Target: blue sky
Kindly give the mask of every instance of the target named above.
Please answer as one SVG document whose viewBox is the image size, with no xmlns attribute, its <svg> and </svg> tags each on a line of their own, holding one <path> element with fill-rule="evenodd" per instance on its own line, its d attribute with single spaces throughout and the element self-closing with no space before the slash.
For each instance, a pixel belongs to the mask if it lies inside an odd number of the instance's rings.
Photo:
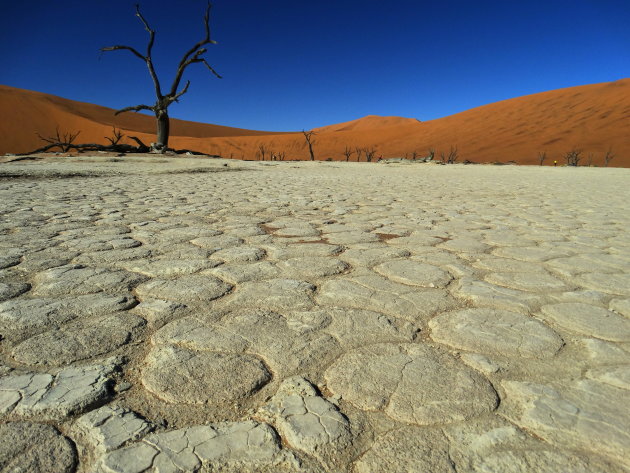
<svg viewBox="0 0 630 473">
<path fill-rule="evenodd" d="M 548 90 L 630 77 L 630 0 L 465 1 L 381 0 L 322 0 L 315 2 L 292 0 L 214 0 L 211 19 L 212 37 L 220 44 L 210 47 L 206 58 L 224 78 L 219 81 L 198 63 L 190 66 L 184 78 L 192 80 L 188 94 L 170 108 L 171 117 L 252 129 L 286 131 L 306 129 L 349 120 L 370 114 L 406 116 L 426 121 L 497 101 Z M 0 83 L 115 108 L 155 102 L 153 88 L 144 63 L 124 50 L 100 54 L 99 47 L 124 43 L 144 52 L 148 36 L 134 13 L 134 0 L 33 0 L 29 2 L 2 1 L 0 24 Z M 203 36 L 204 0 L 152 1 L 140 2 L 143 14 L 157 33 L 153 57 L 164 89 L 169 89 L 176 66 L 184 52 Z"/>
</svg>

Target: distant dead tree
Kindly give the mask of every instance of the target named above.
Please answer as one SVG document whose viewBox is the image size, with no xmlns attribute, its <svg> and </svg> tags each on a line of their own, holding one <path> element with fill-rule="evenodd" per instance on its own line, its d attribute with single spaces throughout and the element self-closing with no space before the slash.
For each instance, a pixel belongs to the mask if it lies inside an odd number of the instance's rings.
<svg viewBox="0 0 630 473">
<path fill-rule="evenodd" d="M 564 155 L 565 158 L 568 166 L 573 166 L 577 167 L 579 163 L 579 162 L 582 158 L 582 150 L 575 148 L 572 149 Z"/>
<path fill-rule="evenodd" d="M 346 146 L 343 153 L 346 158 L 346 162 L 348 162 L 350 157 L 353 153 L 354 151 L 350 148 L 347 146 Z"/>
<path fill-rule="evenodd" d="M 604 166 L 607 167 L 611 160 L 614 159 L 615 155 L 612 152 L 612 147 L 609 147 L 609 148 L 604 156 Z"/>
<path fill-rule="evenodd" d="M 284 151 L 280 152 L 277 155 L 278 160 L 283 161 L 285 160 L 286 152 Z"/>
<path fill-rule="evenodd" d="M 590 167 L 592 166 L 594 158 L 594 154 L 593 153 L 589 153 L 587 157 L 587 166 Z"/>
<path fill-rule="evenodd" d="M 117 130 L 115 126 L 114 126 L 112 130 L 112 136 L 110 137 L 105 137 L 106 140 L 110 142 L 111 146 L 116 146 L 125 135 L 122 134 L 121 130 Z"/>
<path fill-rule="evenodd" d="M 364 148 L 364 152 L 366 157 L 366 161 L 368 162 L 372 162 L 373 159 L 375 154 L 376 154 L 376 150 L 374 146 L 370 147 L 372 148 Z"/>
<path fill-rule="evenodd" d="M 355 151 L 357 155 L 357 162 L 361 161 L 360 160 L 360 157 L 363 151 L 362 148 L 356 146 Z"/>
<path fill-rule="evenodd" d="M 152 106 L 143 104 L 124 108 L 116 111 L 116 115 L 122 113 L 132 111 L 150 110 L 155 114 L 157 122 L 157 142 L 151 147 L 156 151 L 163 152 L 167 150 L 170 132 L 170 124 L 168 112 L 168 107 L 188 91 L 190 81 L 187 81 L 184 87 L 178 91 L 184 72 L 188 66 L 194 63 L 204 64 L 212 74 L 218 78 L 222 78 L 208 63 L 202 56 L 207 52 L 206 44 L 217 44 L 210 37 L 209 19 L 211 6 L 208 2 L 204 16 L 205 36 L 184 54 L 177 68 L 174 80 L 168 93 L 163 94 L 159 80 L 153 64 L 152 53 L 155 37 L 155 32 L 140 12 L 139 4 L 136 4 L 136 15 L 140 20 L 149 34 L 149 41 L 144 55 L 134 48 L 126 45 L 117 45 L 101 48 L 101 52 L 120 50 L 127 50 L 146 63 L 155 89 L 156 101 Z"/>
<path fill-rule="evenodd" d="M 310 160 L 314 162 L 315 158 L 313 148 L 313 144 L 315 144 L 315 140 L 313 139 L 314 131 L 308 131 L 302 130 L 302 132 L 305 138 L 306 142 L 307 143 L 310 155 Z"/>
<path fill-rule="evenodd" d="M 450 164 L 454 164 L 457 160 L 459 156 L 458 155 L 458 149 L 455 145 L 455 147 L 451 146 L 450 149 L 447 159 L 447 163 Z"/>
<path fill-rule="evenodd" d="M 73 148 L 73 143 L 80 133 L 80 130 L 75 133 L 69 132 L 60 132 L 59 127 L 56 127 L 56 131 L 55 136 L 48 137 L 44 137 L 37 133 L 36 133 L 39 138 L 43 141 L 50 144 L 50 146 L 44 148 L 51 149 L 55 147 L 59 147 L 62 152 L 67 152 Z"/>
<path fill-rule="evenodd" d="M 547 155 L 546 151 L 541 151 L 543 152 L 539 152 L 538 155 L 539 165 L 542 166 L 547 157 Z"/>
<path fill-rule="evenodd" d="M 134 136 L 128 137 L 138 144 L 137 148 L 128 144 L 118 143 L 124 135 L 119 131 L 114 128 L 114 136 L 105 138 L 110 141 L 110 145 L 104 145 L 96 143 L 91 143 L 75 144 L 74 142 L 80 133 L 80 131 L 74 133 L 70 132 L 62 134 L 57 127 L 55 136 L 47 137 L 43 137 L 38 133 L 36 133 L 39 138 L 49 144 L 43 147 L 23 153 L 16 154 L 19 156 L 47 152 L 55 148 L 59 148 L 64 152 L 74 150 L 80 153 L 88 151 L 99 151 L 125 153 L 144 153 L 150 150 L 140 139 Z M 179 154 L 188 153 L 201 154 L 190 150 L 174 150 Z"/>
<path fill-rule="evenodd" d="M 429 148 L 428 153 L 429 153 L 427 156 L 423 157 L 419 157 L 419 155 L 415 150 L 413 154 L 413 159 L 414 161 L 419 160 L 422 162 L 428 162 L 433 161 L 433 160 L 435 156 L 435 149 L 433 148 Z"/>
<path fill-rule="evenodd" d="M 417 159 L 419 155 L 419 153 L 418 152 L 414 150 L 412 154 L 412 159 L 413 161 L 417 160 Z"/>
<path fill-rule="evenodd" d="M 266 153 L 268 150 L 264 144 L 260 144 L 258 147 L 261 156 L 261 160 L 264 161 Z"/>
</svg>

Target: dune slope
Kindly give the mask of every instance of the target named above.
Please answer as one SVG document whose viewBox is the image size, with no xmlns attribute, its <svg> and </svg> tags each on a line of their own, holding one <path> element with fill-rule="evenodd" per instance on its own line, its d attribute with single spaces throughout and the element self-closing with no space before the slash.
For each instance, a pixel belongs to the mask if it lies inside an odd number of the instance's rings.
<svg viewBox="0 0 630 473">
<path fill-rule="evenodd" d="M 537 153 L 545 151 L 548 157 L 544 164 L 565 163 L 564 154 L 575 147 L 583 151 L 581 164 L 602 165 L 605 152 L 611 147 L 615 156 L 610 165 L 630 167 L 630 78 L 617 81 L 556 90 L 511 99 L 479 107 L 446 117 L 424 122 L 409 118 L 369 116 L 348 122 L 315 128 L 315 151 L 317 159 L 345 160 L 344 148 L 375 148 L 377 157 L 412 157 L 414 152 L 423 157 L 431 147 L 436 150 L 436 157 L 454 147 L 458 149 L 460 161 L 485 162 L 504 162 L 515 161 L 520 164 L 538 164 Z M 54 133 L 56 125 L 65 131 L 82 131 L 76 142 L 105 142 L 103 136 L 111 136 L 111 129 L 115 124 L 127 135 L 136 135 L 147 143 L 154 141 L 154 118 L 132 112 L 114 116 L 113 109 L 0 85 L 0 111 L 6 118 L 0 127 L 0 153 L 29 151 L 42 145 L 35 132 L 48 136 Z M 233 158 L 260 159 L 262 146 L 267 160 L 274 153 L 285 153 L 286 159 L 308 159 L 308 151 L 302 134 L 255 131 L 172 119 L 171 147 L 192 149 Z M 355 152 L 349 159 L 354 161 L 358 158 Z"/>
</svg>

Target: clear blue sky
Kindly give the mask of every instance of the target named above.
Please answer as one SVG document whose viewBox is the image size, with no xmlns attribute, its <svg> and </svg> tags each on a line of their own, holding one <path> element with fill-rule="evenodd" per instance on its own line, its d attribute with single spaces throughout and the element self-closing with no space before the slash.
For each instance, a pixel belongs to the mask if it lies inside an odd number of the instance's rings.
<svg viewBox="0 0 630 473">
<path fill-rule="evenodd" d="M 559 88 L 630 78 L 630 0 L 486 0 L 466 1 L 432 0 L 318 0 L 214 0 L 211 20 L 212 36 L 220 44 L 210 47 L 206 58 L 224 78 L 216 79 L 200 64 L 191 65 L 185 77 L 193 82 L 187 95 L 169 109 L 172 117 L 245 128 L 268 130 L 301 130 L 349 120 L 370 114 L 403 116 L 428 120 L 508 98 Z M 154 91 L 144 63 L 124 50 L 99 55 L 99 47 L 127 43 L 144 52 L 148 36 L 134 13 L 134 0 L 34 0 L 26 2 L 0 0 L 0 83 L 115 108 L 154 102 Z M 204 0 L 152 0 L 140 2 L 143 14 L 157 33 L 153 56 L 164 88 L 170 88 L 175 68 L 184 51 L 202 37 Z"/>
</svg>

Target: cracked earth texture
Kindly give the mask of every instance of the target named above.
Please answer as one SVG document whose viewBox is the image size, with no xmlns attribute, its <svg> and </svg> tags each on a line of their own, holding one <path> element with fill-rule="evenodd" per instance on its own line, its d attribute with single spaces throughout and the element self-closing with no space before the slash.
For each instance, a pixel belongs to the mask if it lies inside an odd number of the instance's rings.
<svg viewBox="0 0 630 473">
<path fill-rule="evenodd" d="M 94 156 L 0 162 L 0 472 L 138 473 L 147 472 L 430 472 L 435 473 L 630 472 L 630 171 L 623 169 L 303 162 L 266 163 L 166 157 L 128 157 L 117 159 Z"/>
</svg>

